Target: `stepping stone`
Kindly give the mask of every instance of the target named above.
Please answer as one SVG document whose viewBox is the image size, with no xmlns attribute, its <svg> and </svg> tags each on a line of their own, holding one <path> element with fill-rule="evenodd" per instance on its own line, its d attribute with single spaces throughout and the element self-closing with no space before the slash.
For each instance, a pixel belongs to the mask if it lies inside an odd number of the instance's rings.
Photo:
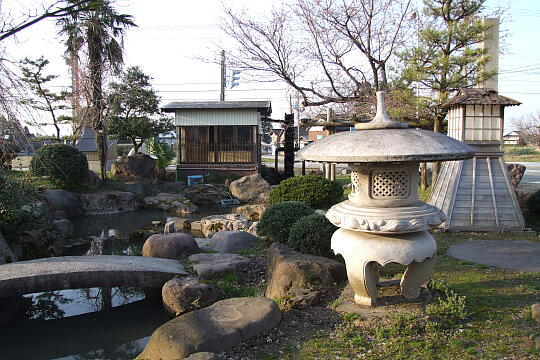
<svg viewBox="0 0 540 360">
<path fill-rule="evenodd" d="M 534 242 L 522 240 L 507 241 L 483 240 L 472 240 L 474 241 L 462 242 L 451 245 L 447 251 L 447 255 L 459 259 L 500 268 L 537 273 L 540 273 L 540 242 Z"/>
<path fill-rule="evenodd" d="M 192 255 L 188 258 L 197 274 L 202 279 L 207 279 L 218 278 L 226 274 L 244 271 L 250 263 L 250 259 L 236 254 L 216 253 L 203 253 Z"/>
<path fill-rule="evenodd" d="M 281 319 L 281 312 L 276 303 L 272 300 L 261 297 L 254 298 L 235 298 L 219 301 L 209 307 L 182 315 L 159 327 L 152 335 L 144 350 L 137 358 L 150 360 L 165 359 L 182 359 L 199 352 L 220 352 L 250 338 L 265 332 L 277 326 Z"/>
</svg>

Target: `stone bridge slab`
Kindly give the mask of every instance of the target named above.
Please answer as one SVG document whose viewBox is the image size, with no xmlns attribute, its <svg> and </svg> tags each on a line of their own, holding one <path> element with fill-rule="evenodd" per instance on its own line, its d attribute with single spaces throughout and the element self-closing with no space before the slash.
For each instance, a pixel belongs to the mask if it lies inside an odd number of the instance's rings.
<svg viewBox="0 0 540 360">
<path fill-rule="evenodd" d="M 160 287 L 166 282 L 176 276 L 188 275 L 178 260 L 134 256 L 98 255 L 96 256 L 77 256 L 57 257 L 11 263 L 11 264 L 0 265 L 0 298 L 11 297 L 30 293 L 56 290 L 97 287 Z"/>
</svg>

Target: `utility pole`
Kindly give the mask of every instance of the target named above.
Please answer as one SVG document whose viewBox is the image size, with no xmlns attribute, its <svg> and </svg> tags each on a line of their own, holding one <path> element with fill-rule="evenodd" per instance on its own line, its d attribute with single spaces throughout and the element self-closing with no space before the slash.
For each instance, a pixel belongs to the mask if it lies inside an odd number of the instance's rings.
<svg viewBox="0 0 540 360">
<path fill-rule="evenodd" d="M 225 94 L 226 78 L 226 74 L 225 55 L 225 50 L 221 50 L 221 84 L 220 101 L 225 101 Z"/>
</svg>

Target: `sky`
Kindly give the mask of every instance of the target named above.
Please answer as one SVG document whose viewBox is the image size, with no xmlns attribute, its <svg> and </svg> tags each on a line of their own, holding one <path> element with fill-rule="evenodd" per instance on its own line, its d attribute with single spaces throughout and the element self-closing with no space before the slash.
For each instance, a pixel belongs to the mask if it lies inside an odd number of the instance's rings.
<svg viewBox="0 0 540 360">
<path fill-rule="evenodd" d="M 220 50 L 233 51 L 232 43 L 218 26 L 222 21 L 224 4 L 234 9 L 247 8 L 262 16 L 278 0 L 203 0 L 191 1 L 169 0 L 117 0 L 118 12 L 132 14 L 138 27 L 127 30 L 124 40 L 125 66 L 137 65 L 153 78 L 153 84 L 162 98 L 162 105 L 172 101 L 219 100 L 220 86 L 220 68 L 218 64 L 202 61 L 201 58 L 217 58 Z M 506 18 L 501 25 L 501 31 L 508 34 L 505 47 L 500 57 L 499 93 L 522 102 L 522 106 L 506 108 L 506 131 L 512 130 L 511 119 L 540 111 L 540 49 L 537 45 L 540 34 L 540 1 L 533 0 L 508 0 L 488 0 L 486 4 L 489 10 L 498 6 L 509 7 Z M 62 56 L 65 50 L 63 43 L 52 21 L 44 21 L 19 33 L 17 38 L 7 43 L 8 51 L 13 58 L 20 59 L 26 56 L 35 58 L 42 55 L 51 61 L 48 71 L 62 76 L 53 82 L 56 90 L 70 85 L 68 69 Z M 273 118 L 282 118 L 284 113 L 289 112 L 289 91 L 283 82 L 259 82 L 240 74 L 240 85 L 226 91 L 226 100 L 272 100 Z M 3 12 L 10 11 L 15 18 L 25 9 L 37 9 L 46 0 L 0 0 Z M 40 127 L 37 132 L 52 134 L 53 127 Z"/>
</svg>

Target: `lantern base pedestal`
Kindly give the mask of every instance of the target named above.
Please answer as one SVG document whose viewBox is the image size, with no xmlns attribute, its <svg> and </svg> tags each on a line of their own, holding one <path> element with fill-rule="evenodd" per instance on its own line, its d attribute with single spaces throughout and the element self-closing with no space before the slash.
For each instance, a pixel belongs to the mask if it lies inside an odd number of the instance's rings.
<svg viewBox="0 0 540 360">
<path fill-rule="evenodd" d="M 332 236 L 331 247 L 334 252 L 343 256 L 346 263 L 349 282 L 354 292 L 354 300 L 358 305 L 377 306 L 377 286 L 379 279 L 377 264 L 383 266 L 393 262 L 408 266 L 401 280 L 400 285 L 403 296 L 408 299 L 413 299 L 419 296 L 421 288 L 427 286 L 435 263 L 436 243 L 432 236 L 426 231 L 403 234 L 395 234 L 389 233 L 384 235 L 347 230 L 339 228 Z"/>
</svg>

